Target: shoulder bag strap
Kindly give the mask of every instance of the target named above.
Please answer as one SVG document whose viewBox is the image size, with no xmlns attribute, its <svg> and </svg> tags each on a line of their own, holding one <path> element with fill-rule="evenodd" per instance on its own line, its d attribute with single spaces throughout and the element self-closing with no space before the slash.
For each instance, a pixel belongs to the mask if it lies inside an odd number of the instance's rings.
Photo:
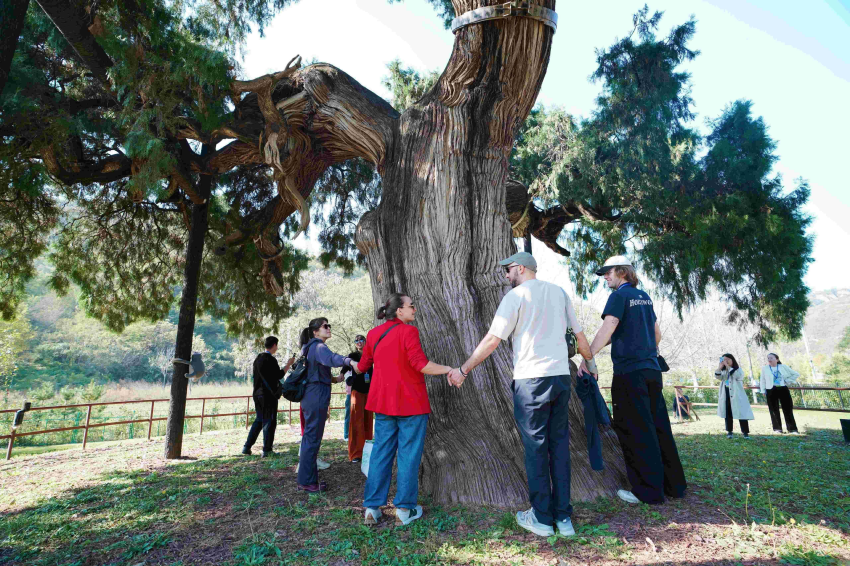
<svg viewBox="0 0 850 566">
<path fill-rule="evenodd" d="M 385 336 L 391 331 L 398 326 L 402 324 L 403 323 L 397 323 L 389 328 L 381 335 L 373 348 L 373 356 L 378 346 Z"/>
<path fill-rule="evenodd" d="M 265 387 L 270 393 L 275 394 L 275 391 L 270 387 L 268 383 L 265 379 L 261 371 L 258 368 L 257 372 L 258 372 Z"/>
</svg>

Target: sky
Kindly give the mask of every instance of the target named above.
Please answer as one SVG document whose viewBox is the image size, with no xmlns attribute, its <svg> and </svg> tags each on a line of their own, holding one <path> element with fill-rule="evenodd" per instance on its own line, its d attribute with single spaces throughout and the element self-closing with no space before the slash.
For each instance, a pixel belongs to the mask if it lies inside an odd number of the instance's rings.
<svg viewBox="0 0 850 566">
<path fill-rule="evenodd" d="M 850 153 L 850 0 L 663 0 L 648 4 L 651 10 L 664 11 L 659 36 L 693 16 L 697 22 L 696 34 L 690 45 L 701 56 L 682 66 L 691 73 L 697 125 L 706 132 L 705 120 L 717 118 L 728 104 L 739 99 L 752 100 L 754 115 L 763 117 L 777 146 L 775 171 L 782 176 L 786 189 L 793 188 L 798 177 L 808 181 L 812 192 L 806 211 L 814 218 L 809 232 L 815 236 L 813 259 L 805 281 L 813 291 L 850 286 L 850 183 L 847 172 Z M 391 98 L 380 82 L 387 74 L 386 65 L 394 59 L 419 70 L 444 70 L 454 39 L 425 0 L 408 0 L 390 5 L 386 0 L 303 0 L 280 13 L 261 37 L 255 33 L 249 38 L 243 68 L 246 79 L 282 69 L 295 54 L 333 64 L 379 95 Z M 587 80 L 596 67 L 594 50 L 605 48 L 631 31 L 632 16 L 647 0 L 609 0 L 557 2 L 558 22 L 548 70 L 537 102 L 549 107 L 558 106 L 578 116 L 589 116 L 601 86 Z M 557 256 L 539 244 L 533 247 L 544 279 L 567 277 L 567 268 Z M 299 244 L 312 251 L 319 249 L 315 239 Z"/>
</svg>

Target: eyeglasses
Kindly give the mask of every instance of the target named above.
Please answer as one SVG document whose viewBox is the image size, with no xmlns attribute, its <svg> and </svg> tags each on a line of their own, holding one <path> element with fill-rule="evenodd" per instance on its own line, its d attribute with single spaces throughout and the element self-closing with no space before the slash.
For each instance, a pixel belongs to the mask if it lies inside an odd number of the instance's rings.
<svg viewBox="0 0 850 566">
<path fill-rule="evenodd" d="M 405 308 L 409 307 L 413 309 L 414 310 L 416 310 L 415 304 L 411 302 L 411 303 L 400 308 Z"/>
<path fill-rule="evenodd" d="M 512 269 L 519 266 L 519 264 L 512 264 L 514 265 L 505 266 L 504 269 L 505 274 L 509 274 Z"/>
<path fill-rule="evenodd" d="M 328 329 L 326 330 L 331 330 L 331 325 L 327 323 L 324 323 L 321 328 Z"/>
</svg>

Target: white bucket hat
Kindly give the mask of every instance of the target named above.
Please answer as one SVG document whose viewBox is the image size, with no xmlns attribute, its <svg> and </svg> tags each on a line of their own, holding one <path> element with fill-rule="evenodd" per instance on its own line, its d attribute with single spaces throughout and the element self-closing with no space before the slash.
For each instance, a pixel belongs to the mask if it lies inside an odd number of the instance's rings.
<svg viewBox="0 0 850 566">
<path fill-rule="evenodd" d="M 596 275 L 600 276 L 604 276 L 609 270 L 615 267 L 633 267 L 632 263 L 623 255 L 618 255 L 610 258 L 596 271 Z"/>
</svg>

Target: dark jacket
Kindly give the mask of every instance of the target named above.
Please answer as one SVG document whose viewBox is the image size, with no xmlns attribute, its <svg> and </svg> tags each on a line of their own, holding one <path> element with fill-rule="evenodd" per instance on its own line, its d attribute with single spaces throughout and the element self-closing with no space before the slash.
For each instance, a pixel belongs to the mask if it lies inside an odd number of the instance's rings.
<svg viewBox="0 0 850 566">
<path fill-rule="evenodd" d="M 577 376 L 576 391 L 584 407 L 584 417 L 589 457 L 592 469 L 597 471 L 605 469 L 602 457 L 601 435 L 599 429 L 600 425 L 610 425 L 610 418 L 605 401 L 602 397 L 596 380 L 588 374 L 584 373 Z"/>
<path fill-rule="evenodd" d="M 341 367 L 352 364 L 350 358 L 345 358 L 332 352 L 322 340 L 318 338 L 314 338 L 306 345 L 302 347 L 302 354 L 307 353 L 308 369 L 308 374 L 307 383 L 319 382 L 327 385 L 331 385 L 331 367 Z"/>
<path fill-rule="evenodd" d="M 362 374 L 359 374 L 353 371 L 350 366 L 345 367 L 343 372 L 346 377 L 345 384 L 351 386 L 353 390 L 363 394 L 368 394 L 371 383 L 371 375 L 372 369 Z M 355 362 L 359 362 L 363 354 L 357 350 L 349 354 L 349 358 Z"/>
<path fill-rule="evenodd" d="M 280 367 L 276 358 L 268 352 L 263 352 L 256 357 L 253 364 L 253 392 L 262 396 L 267 393 L 269 386 L 273 391 L 284 376 L 284 372 Z M 268 387 L 262 382 L 261 373 L 267 383 Z"/>
</svg>

